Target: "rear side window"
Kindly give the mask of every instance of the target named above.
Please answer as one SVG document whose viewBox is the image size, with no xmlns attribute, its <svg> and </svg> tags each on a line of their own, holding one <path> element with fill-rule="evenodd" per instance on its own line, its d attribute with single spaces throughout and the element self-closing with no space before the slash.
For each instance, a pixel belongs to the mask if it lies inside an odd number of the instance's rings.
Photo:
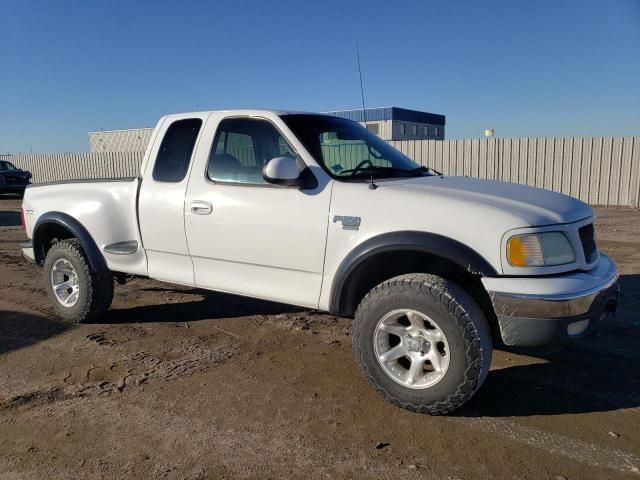
<svg viewBox="0 0 640 480">
<path fill-rule="evenodd" d="M 160 182 L 181 182 L 185 177 L 187 172 L 197 137 L 203 121 L 199 119 L 186 119 L 176 121 L 169 126 L 162 141 L 158 155 L 154 166 L 153 175 L 153 179 Z"/>
</svg>

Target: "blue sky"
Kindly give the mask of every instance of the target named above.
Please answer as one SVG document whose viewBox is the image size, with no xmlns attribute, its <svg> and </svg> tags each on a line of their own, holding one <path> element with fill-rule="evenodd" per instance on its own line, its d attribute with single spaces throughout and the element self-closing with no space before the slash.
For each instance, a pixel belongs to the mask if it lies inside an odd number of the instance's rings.
<svg viewBox="0 0 640 480">
<path fill-rule="evenodd" d="M 447 115 L 447 138 L 479 137 L 487 126 L 495 128 L 497 136 L 640 135 L 640 0 L 381 1 L 174 1 L 54 1 L 0 0 L 0 152 L 87 151 L 87 131 L 152 126 L 163 113 L 210 109 L 257 107 L 320 111 L 359 108 L 360 96 L 354 46 L 359 41 L 367 106 L 395 105 Z"/>
</svg>

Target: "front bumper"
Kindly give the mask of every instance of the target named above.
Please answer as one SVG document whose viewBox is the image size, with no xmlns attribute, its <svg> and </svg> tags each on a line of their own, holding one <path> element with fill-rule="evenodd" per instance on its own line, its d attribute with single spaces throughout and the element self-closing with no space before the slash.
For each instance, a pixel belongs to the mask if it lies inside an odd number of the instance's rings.
<svg viewBox="0 0 640 480">
<path fill-rule="evenodd" d="M 600 323 L 615 313 L 619 291 L 618 274 L 615 264 L 606 254 L 601 252 L 598 262 L 592 270 L 556 276 L 519 278 L 507 277 L 482 278 L 483 283 L 491 299 L 498 322 L 503 343 L 509 346 L 540 346 L 566 343 L 572 339 L 587 336 L 595 330 Z"/>
</svg>

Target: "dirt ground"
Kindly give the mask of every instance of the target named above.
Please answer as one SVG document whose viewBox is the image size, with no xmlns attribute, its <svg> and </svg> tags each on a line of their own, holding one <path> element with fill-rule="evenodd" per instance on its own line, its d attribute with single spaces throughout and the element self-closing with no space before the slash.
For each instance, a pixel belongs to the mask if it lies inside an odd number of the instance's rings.
<svg viewBox="0 0 640 480">
<path fill-rule="evenodd" d="M 281 305 L 141 280 L 117 288 L 112 310 L 101 322 L 70 327 L 55 320 L 44 292 L 41 269 L 21 259 L 18 246 L 25 236 L 19 225 L 19 200 L 0 197 L 0 479 L 107 478 L 201 479 L 206 478 L 450 478 L 567 479 L 640 478 L 640 210 L 627 208 L 598 208 L 598 244 L 616 260 L 621 269 L 623 294 L 617 318 L 591 338 L 557 353 L 528 355 L 496 350 L 488 380 L 466 408 L 448 417 L 431 417 L 404 411 L 383 401 L 363 379 L 353 359 L 349 339 L 350 320 Z"/>
</svg>

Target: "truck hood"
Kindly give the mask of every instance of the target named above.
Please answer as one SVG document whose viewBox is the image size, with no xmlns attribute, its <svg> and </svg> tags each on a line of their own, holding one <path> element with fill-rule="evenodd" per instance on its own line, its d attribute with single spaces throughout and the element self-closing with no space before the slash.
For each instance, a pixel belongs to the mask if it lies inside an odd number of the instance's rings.
<svg viewBox="0 0 640 480">
<path fill-rule="evenodd" d="M 512 183 L 466 177 L 430 176 L 399 180 L 378 182 L 378 186 L 384 188 L 410 190 L 423 194 L 448 197 L 461 202 L 470 202 L 509 213 L 520 218 L 528 224 L 523 226 L 540 226 L 564 223 L 571 223 L 591 216 L 593 212 L 588 204 L 569 196 L 543 189 Z"/>
</svg>

